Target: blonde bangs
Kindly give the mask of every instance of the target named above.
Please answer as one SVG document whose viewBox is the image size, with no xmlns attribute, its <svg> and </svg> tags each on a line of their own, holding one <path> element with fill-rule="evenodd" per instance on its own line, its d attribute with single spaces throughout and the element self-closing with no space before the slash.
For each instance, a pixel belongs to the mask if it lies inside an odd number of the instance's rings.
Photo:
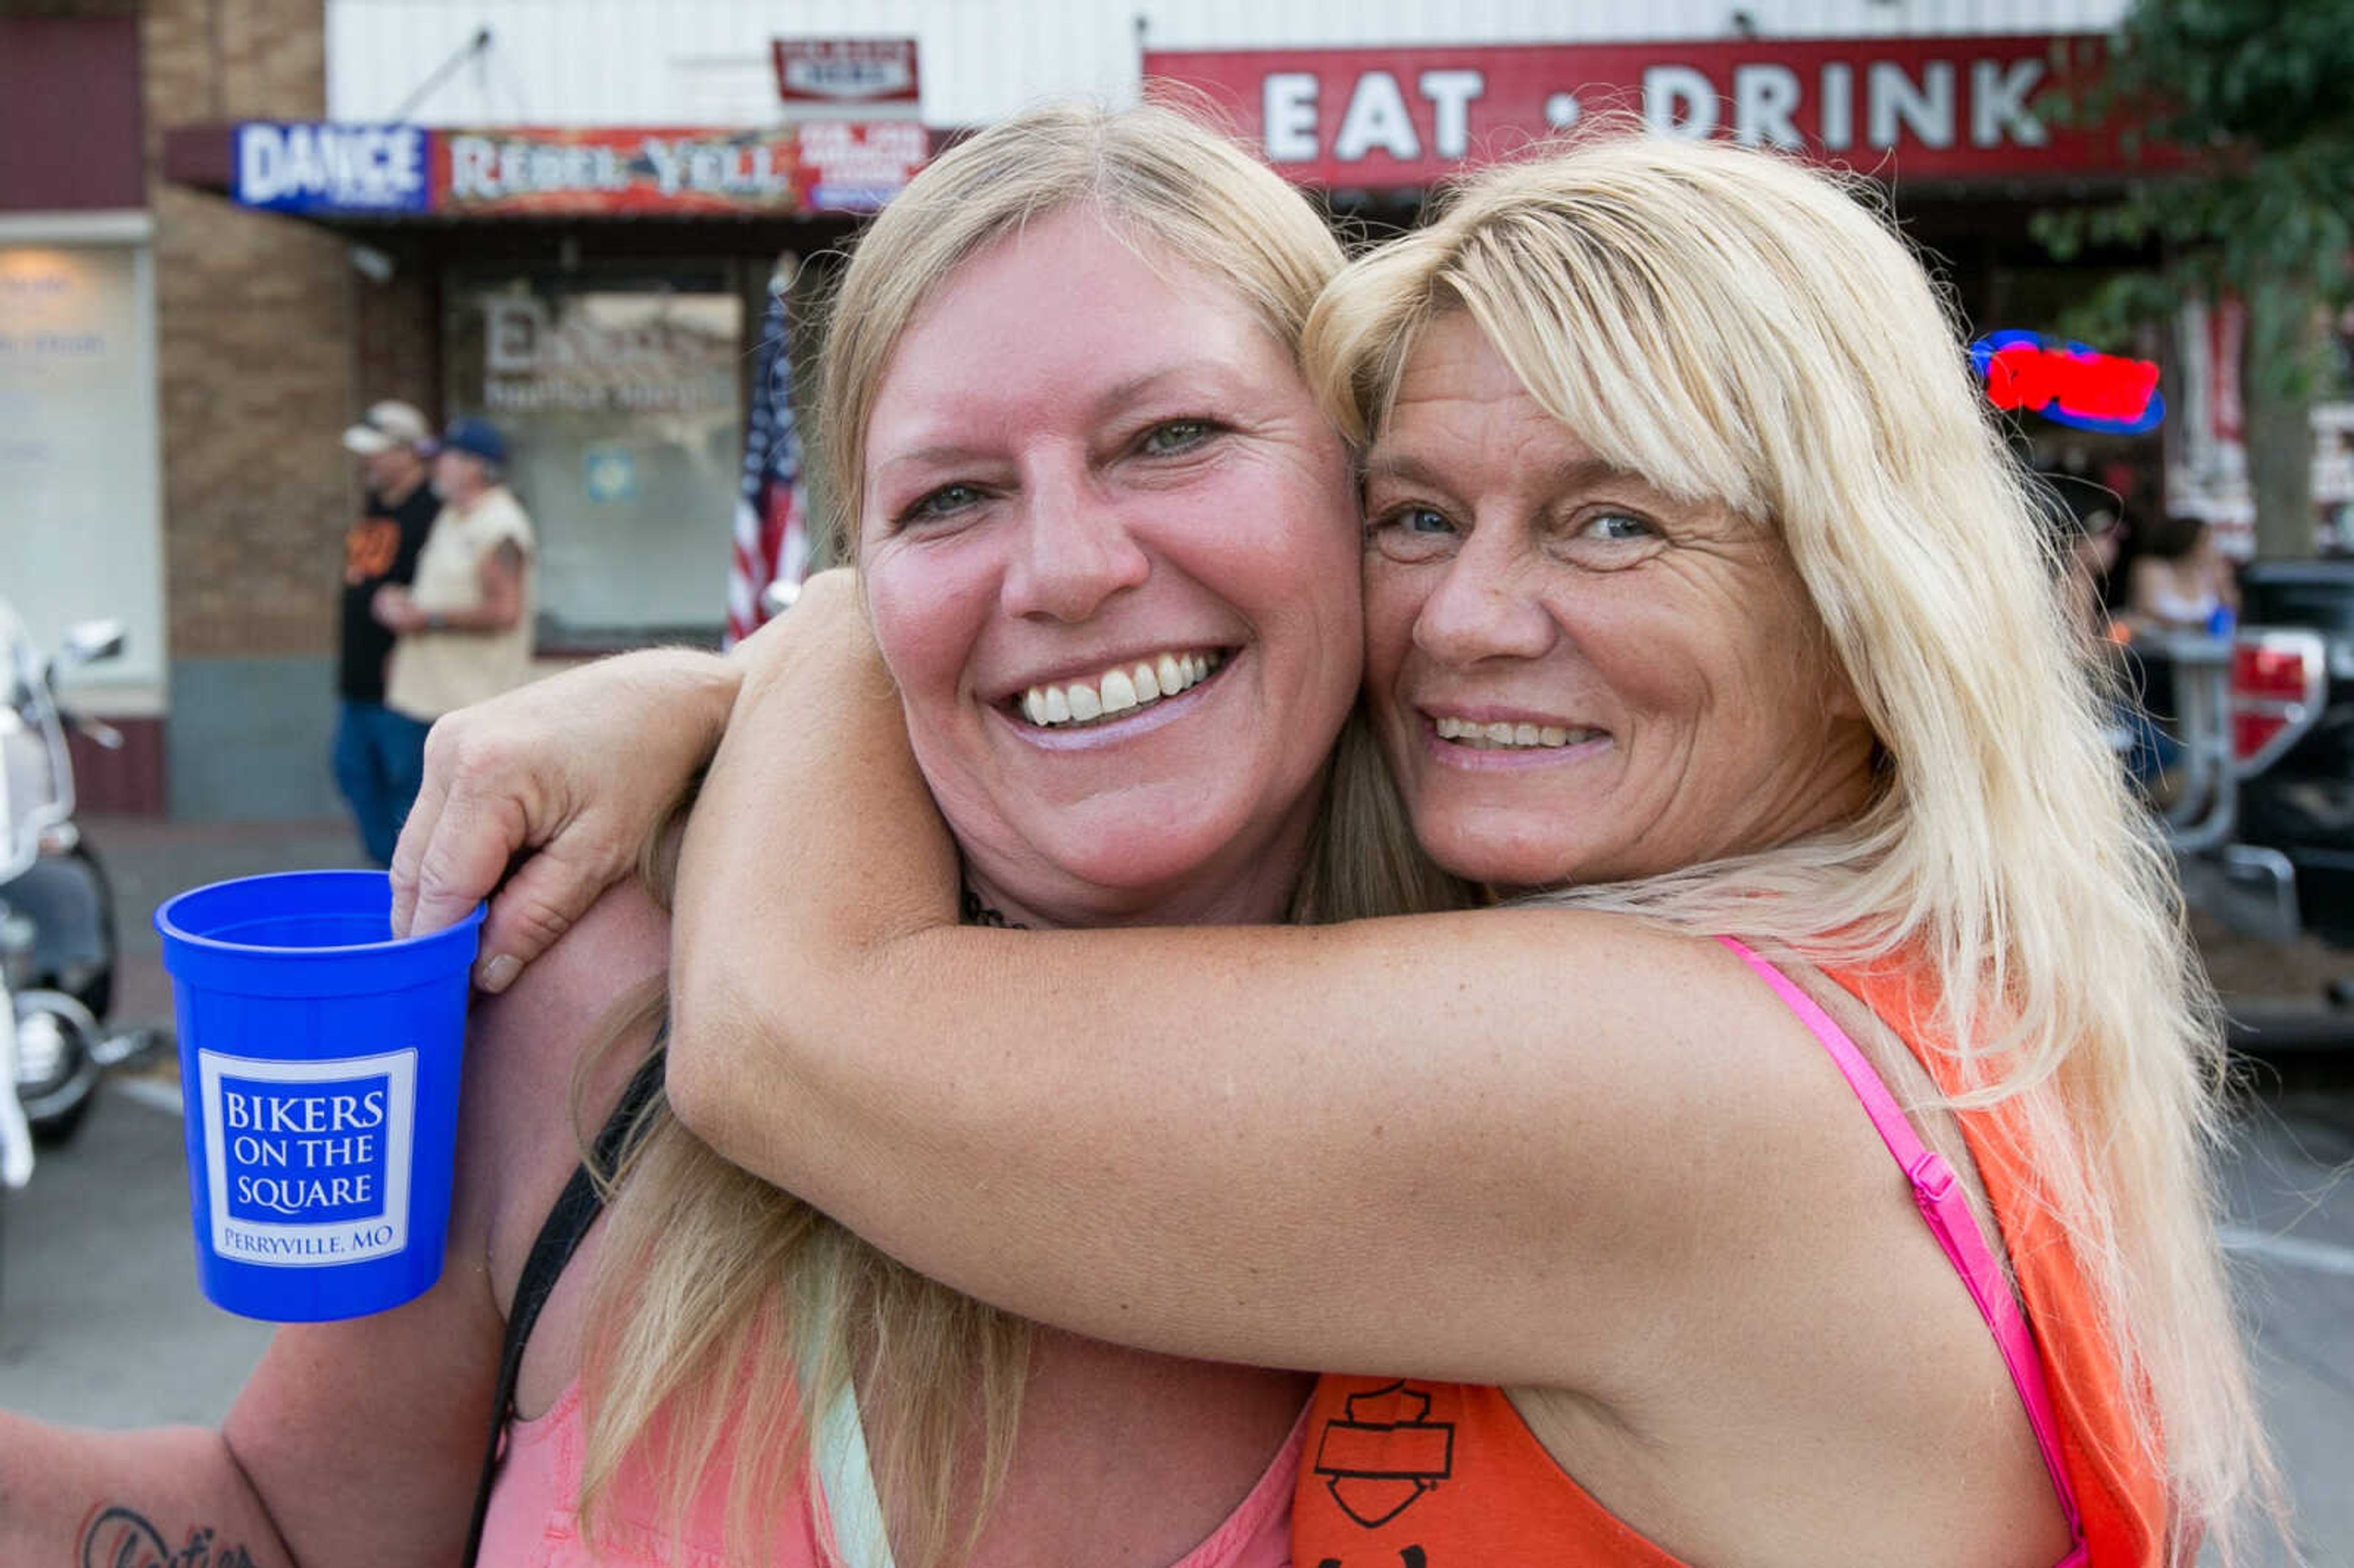
<svg viewBox="0 0 2354 1568">
<path fill-rule="evenodd" d="M 1733 344 L 1726 334 L 1701 343 L 1683 341 L 1684 326 L 1661 308 L 1659 283 L 1624 250 L 1603 244 L 1580 247 L 1549 267 L 1539 263 L 1538 239 L 1512 223 L 1471 235 L 1440 281 L 1478 324 L 1534 401 L 1602 460 L 1681 500 L 1721 503 L 1751 518 L 1770 516 L 1763 456 L 1754 444 L 1737 444 L 1757 428 L 1754 411 L 1744 404 L 1742 382 L 1723 361 Z"/>
</svg>

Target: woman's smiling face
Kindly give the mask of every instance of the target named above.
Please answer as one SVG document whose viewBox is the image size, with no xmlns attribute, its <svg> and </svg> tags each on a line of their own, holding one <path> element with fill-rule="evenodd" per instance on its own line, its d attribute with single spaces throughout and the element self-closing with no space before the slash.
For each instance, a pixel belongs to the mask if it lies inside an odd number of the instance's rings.
<svg viewBox="0 0 2354 1568">
<path fill-rule="evenodd" d="M 890 357 L 867 424 L 859 559 L 879 641 L 901 690 L 917 758 L 983 892 L 1045 920 L 1272 916 L 1297 874 L 1328 751 L 1355 694 L 1362 644 L 1355 508 L 1343 442 L 1315 408 L 1288 350 L 1232 289 L 1165 254 L 1150 262 L 1089 210 L 1049 215 L 962 262 L 915 317 Z"/>
<path fill-rule="evenodd" d="M 1424 329 L 1365 469 L 1367 681 L 1384 747 L 1427 853 L 1457 874 L 1512 888 L 1640 877 L 1782 842 L 1855 813 L 1869 800 L 1872 738 L 1784 549 L 1768 525 L 1718 506 L 1676 499 L 1602 461 L 1535 401 L 1468 314 L 1456 311 Z"/>
</svg>

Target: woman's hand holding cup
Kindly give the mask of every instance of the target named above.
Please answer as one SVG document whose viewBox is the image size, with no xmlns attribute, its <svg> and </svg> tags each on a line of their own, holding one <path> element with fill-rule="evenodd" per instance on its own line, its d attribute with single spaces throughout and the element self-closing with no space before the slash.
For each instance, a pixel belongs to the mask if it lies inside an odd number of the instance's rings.
<svg viewBox="0 0 2354 1568">
<path fill-rule="evenodd" d="M 604 890 L 631 872 L 644 841 L 716 748 L 745 665 L 737 659 L 684 650 L 650 650 L 599 661 L 448 715 L 436 722 L 427 742 L 424 781 L 392 858 L 393 931 L 400 937 L 439 929 L 491 898 L 474 976 L 481 989 L 496 993 L 565 932 Z M 758 656 L 758 635 L 737 650 L 739 657 Z"/>
</svg>

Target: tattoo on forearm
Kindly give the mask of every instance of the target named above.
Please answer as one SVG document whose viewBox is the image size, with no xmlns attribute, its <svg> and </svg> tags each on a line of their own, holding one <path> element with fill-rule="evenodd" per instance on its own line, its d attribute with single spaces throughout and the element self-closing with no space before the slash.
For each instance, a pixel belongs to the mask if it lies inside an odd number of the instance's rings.
<svg viewBox="0 0 2354 1568">
<path fill-rule="evenodd" d="M 100 1509 L 82 1535 L 76 1568 L 260 1568 L 246 1546 L 217 1541 L 211 1526 L 192 1528 L 184 1545 L 175 1552 L 166 1546 L 161 1531 L 133 1510 L 116 1505 Z"/>
</svg>

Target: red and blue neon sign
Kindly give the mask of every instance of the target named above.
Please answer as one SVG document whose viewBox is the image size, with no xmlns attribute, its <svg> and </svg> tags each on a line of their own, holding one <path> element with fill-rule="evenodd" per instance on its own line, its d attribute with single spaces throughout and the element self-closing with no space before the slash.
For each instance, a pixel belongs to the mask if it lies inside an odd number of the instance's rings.
<svg viewBox="0 0 2354 1568">
<path fill-rule="evenodd" d="M 2022 408 L 2062 424 L 2086 430 L 2137 435 L 2157 428 L 2166 411 L 2159 386 L 2159 367 L 2153 362 L 2100 353 L 2085 345 L 2019 330 L 1991 334 L 1971 344 L 1972 365 L 1996 408 L 2006 409 Z"/>
</svg>

